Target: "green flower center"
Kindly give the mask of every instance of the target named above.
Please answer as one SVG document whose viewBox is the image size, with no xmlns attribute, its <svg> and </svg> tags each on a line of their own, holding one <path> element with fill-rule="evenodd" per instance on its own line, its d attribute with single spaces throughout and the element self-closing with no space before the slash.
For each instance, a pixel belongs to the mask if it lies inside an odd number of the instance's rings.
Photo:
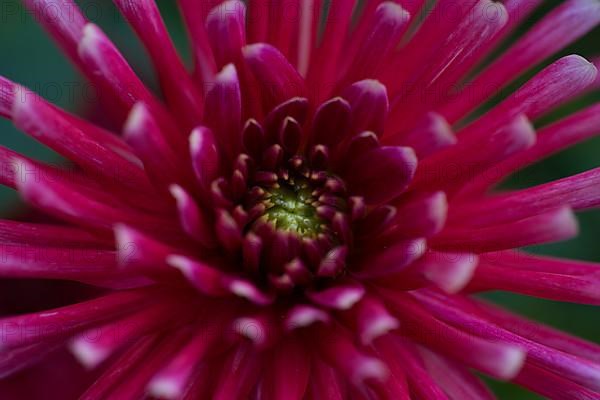
<svg viewBox="0 0 600 400">
<path fill-rule="evenodd" d="M 277 229 L 296 233 L 304 237 L 314 237 L 321 233 L 323 221 L 319 218 L 313 205 L 314 199 L 312 195 L 312 191 L 308 184 L 304 182 L 292 182 L 288 181 L 279 183 L 274 187 L 267 189 L 267 196 L 264 201 L 267 208 L 264 215 L 267 220 L 274 224 Z"/>
</svg>

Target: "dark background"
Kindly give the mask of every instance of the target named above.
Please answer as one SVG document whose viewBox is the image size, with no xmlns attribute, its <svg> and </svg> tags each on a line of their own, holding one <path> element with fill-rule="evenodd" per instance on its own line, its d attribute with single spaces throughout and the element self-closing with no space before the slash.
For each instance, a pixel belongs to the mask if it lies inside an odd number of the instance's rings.
<svg viewBox="0 0 600 400">
<path fill-rule="evenodd" d="M 37 92 L 49 100 L 64 108 L 83 115 L 92 112 L 95 106 L 94 92 L 60 52 L 51 40 L 33 20 L 18 0 L 0 0 L 0 74 Z M 600 321 L 598 309 L 594 307 L 553 302 L 505 293 L 493 293 L 487 297 L 527 316 L 596 342 L 600 342 Z M 573 148 L 525 170 L 504 184 L 508 187 L 524 187 L 556 179 L 599 166 L 600 137 Z M 80 0 L 80 4 L 88 17 L 101 26 L 116 43 L 133 67 L 152 87 L 156 88 L 156 81 L 150 68 L 147 57 L 127 25 L 119 15 L 109 0 Z M 581 234 L 577 239 L 566 242 L 532 248 L 531 251 L 585 260 L 600 261 L 600 211 L 590 211 L 580 214 Z M 53 163 L 61 163 L 60 157 L 16 130 L 9 121 L 0 120 L 0 144 L 37 159 Z M 158 0 L 159 5 L 173 37 L 184 58 L 189 61 L 188 47 L 180 18 L 172 0 Z M 567 49 L 560 54 L 578 53 L 588 58 L 600 56 L 600 30 L 596 29 L 579 42 Z M 524 400 L 540 398 L 509 384 L 490 382 L 501 399 Z M 13 191 L 0 187 L 0 213 L 4 216 L 14 215 L 21 206 L 18 197 Z M 600 99 L 600 93 L 594 93 L 569 104 L 546 118 L 540 124 L 545 123 Z M 529 19 L 522 30 L 533 23 L 551 7 L 560 2 L 546 1 L 543 7 Z"/>
</svg>

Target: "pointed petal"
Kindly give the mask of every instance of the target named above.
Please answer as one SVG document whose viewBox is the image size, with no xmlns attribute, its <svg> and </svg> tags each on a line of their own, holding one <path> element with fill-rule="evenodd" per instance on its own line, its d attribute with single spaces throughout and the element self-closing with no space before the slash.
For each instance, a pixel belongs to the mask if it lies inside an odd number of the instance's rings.
<svg viewBox="0 0 600 400">
<path fill-rule="evenodd" d="M 115 4 L 126 18 L 140 38 L 149 53 L 160 80 L 161 86 L 169 105 L 170 111 L 183 121 L 186 128 L 191 129 L 199 124 L 203 108 L 202 98 L 186 69 L 173 44 L 157 6 L 154 1 L 140 1 L 132 2 L 128 0 L 115 0 Z"/>
<path fill-rule="evenodd" d="M 179 185 L 171 185 L 169 189 L 176 201 L 181 225 L 188 235 L 199 241 L 204 247 L 211 248 L 215 246 L 214 235 L 212 227 L 205 214 L 198 206 L 195 200 Z"/>
<path fill-rule="evenodd" d="M 310 356 L 305 347 L 305 343 L 296 338 L 292 337 L 286 340 L 274 350 L 272 358 L 267 367 L 261 385 L 261 399 L 270 400 L 302 400 L 308 385 L 310 373 Z"/>
<path fill-rule="evenodd" d="M 410 15 L 400 4 L 389 1 L 386 1 L 379 4 L 370 22 L 370 27 L 368 32 L 363 38 L 344 80 L 346 82 L 352 82 L 361 79 L 372 77 L 398 43 L 408 26 Z"/>
<path fill-rule="evenodd" d="M 351 107 L 351 125 L 352 129 L 355 134 L 365 131 L 371 131 L 375 133 L 379 136 L 383 135 L 383 130 L 389 107 L 389 102 L 386 87 L 378 81 L 367 79 L 353 84 L 347 88 L 342 93 L 342 97 L 348 101 Z"/>
<path fill-rule="evenodd" d="M 190 138 L 190 148 L 192 163 L 196 177 L 204 190 L 208 190 L 211 183 L 220 175 L 220 157 L 217 148 L 217 143 L 213 133 L 209 128 L 199 127 L 192 131 Z"/>
<path fill-rule="evenodd" d="M 578 234 L 578 223 L 572 210 L 568 206 L 512 222 L 477 228 L 455 228 L 450 226 L 442 231 L 438 236 L 431 240 L 432 247 L 454 251 L 472 251 L 481 252 L 502 250 L 570 239 Z"/>
<path fill-rule="evenodd" d="M 0 320 L 3 333 L 2 347 L 6 349 L 18 346 L 25 346 L 55 338 L 68 337 L 79 331 L 139 309 L 156 299 L 156 289 L 150 288 L 116 292 L 83 302 L 45 311 L 4 318 Z"/>
<path fill-rule="evenodd" d="M 352 194 L 364 196 L 367 203 L 372 204 L 379 204 L 388 202 L 398 196 L 406 189 L 414 174 L 417 164 L 417 160 L 414 152 L 410 148 L 396 147 L 379 147 L 365 154 L 355 162 L 357 167 L 351 175 L 346 177 L 349 190 Z"/>
<path fill-rule="evenodd" d="M 208 127 L 211 128 L 220 147 L 231 161 L 238 155 L 241 145 L 241 98 L 240 85 L 236 69 L 233 64 L 227 64 L 216 77 L 214 85 L 209 92 L 206 99 L 205 108 L 205 122 Z"/>
<path fill-rule="evenodd" d="M 311 326 L 316 323 L 329 323 L 331 320 L 330 315 L 325 311 L 319 308 L 309 305 L 299 304 L 290 309 L 286 315 L 284 322 L 284 327 L 287 331 L 291 331 L 302 328 Z"/>
<path fill-rule="evenodd" d="M 307 292 L 308 298 L 316 304 L 328 308 L 343 310 L 351 309 L 365 294 L 365 290 L 363 286 L 357 282 L 352 281 L 336 283 L 332 286 L 323 290 L 317 291 L 315 290 Z"/>
<path fill-rule="evenodd" d="M 405 268 L 413 262 L 421 257 L 427 250 L 427 243 L 425 239 L 408 240 L 398 241 L 391 245 L 376 243 L 382 248 L 378 250 L 377 247 L 370 249 L 371 253 L 367 256 L 359 260 L 356 264 L 356 269 L 351 272 L 357 276 L 367 278 L 379 277 L 398 272 Z"/>
<path fill-rule="evenodd" d="M 246 8 L 243 2 L 236 0 L 228 0 L 221 3 L 212 10 L 208 15 L 206 19 L 206 29 L 218 69 L 221 68 L 227 64 L 239 61 L 241 54 L 241 50 L 245 43 L 245 26 Z"/>
<path fill-rule="evenodd" d="M 510 342 L 485 339 L 476 336 L 472 333 L 464 332 L 435 318 L 422 306 L 405 294 L 388 290 L 382 292 L 388 301 L 389 306 L 402 323 L 402 333 L 434 350 L 447 355 L 468 365 L 500 379 L 512 379 L 518 374 L 522 367 L 525 359 L 525 352 L 516 345 L 510 344 Z"/>
<path fill-rule="evenodd" d="M 316 144 L 321 144 L 329 147 L 333 147 L 337 145 L 351 133 L 350 128 L 351 116 L 350 114 L 351 108 L 348 102 L 340 97 L 337 97 L 321 104 L 315 113 L 311 136 L 311 140 Z"/>
<path fill-rule="evenodd" d="M 249 66 L 261 89 L 262 93 L 262 102 L 265 110 L 269 110 L 285 101 L 295 97 L 303 97 L 305 90 L 304 80 L 295 69 L 276 48 L 264 43 L 258 43 L 244 47 L 243 52 L 244 57 Z"/>
</svg>

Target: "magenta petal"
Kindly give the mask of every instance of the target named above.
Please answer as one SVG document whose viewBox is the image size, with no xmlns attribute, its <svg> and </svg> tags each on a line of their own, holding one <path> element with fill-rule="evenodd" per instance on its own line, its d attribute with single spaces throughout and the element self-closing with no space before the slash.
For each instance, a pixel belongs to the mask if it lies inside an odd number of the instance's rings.
<svg viewBox="0 0 600 400">
<path fill-rule="evenodd" d="M 408 200 L 405 204 L 398 205 L 396 214 L 390 225 L 394 225 L 384 236 L 390 235 L 396 238 L 407 238 L 430 237 L 440 232 L 443 228 L 446 222 L 448 207 L 448 199 L 444 192 L 439 191 L 421 198 L 413 199 Z"/>
<path fill-rule="evenodd" d="M 241 124 L 241 109 L 242 105 L 241 101 L 240 84 L 235 66 L 232 64 L 227 64 L 216 77 L 214 85 L 209 92 L 206 99 L 205 106 L 206 124 L 213 131 L 222 151 L 226 154 L 229 160 L 233 160 L 238 153 L 241 146 L 242 139 L 240 134 Z"/>
<path fill-rule="evenodd" d="M 513 118 L 520 114 L 524 114 L 529 118 L 533 120 L 550 111 L 555 107 L 582 93 L 585 89 L 593 83 L 597 75 L 597 71 L 594 65 L 579 55 L 569 55 L 558 60 L 544 69 L 496 107 L 465 129 L 470 134 L 484 135 L 492 129 L 497 127 L 507 118 Z"/>
<path fill-rule="evenodd" d="M 535 144 L 536 138 L 536 133 L 529 119 L 523 113 L 505 122 L 497 130 L 487 131 L 479 136 L 463 132 L 459 143 L 424 160 L 419 166 L 420 168 L 415 179 L 415 186 L 421 189 L 435 187 L 450 192 L 455 191 L 470 180 L 472 175 L 485 172 L 493 174 L 495 166 L 500 162 L 514 155 L 527 150 Z M 478 151 L 473 151 L 474 147 Z"/>
<path fill-rule="evenodd" d="M 539 343 L 534 342 L 524 337 L 516 335 L 493 323 L 482 318 L 476 314 L 471 313 L 464 299 L 459 299 L 443 295 L 429 295 L 424 297 L 420 294 L 416 294 L 420 300 L 434 316 L 468 332 L 475 332 L 486 340 L 501 341 L 517 346 L 527 351 L 527 362 L 557 373 L 592 390 L 600 390 L 600 364 L 566 353 L 554 350 Z"/>
<path fill-rule="evenodd" d="M 477 193 L 482 193 L 511 173 L 527 166 L 534 162 L 541 160 L 557 152 L 593 136 L 597 133 L 597 127 L 600 122 L 599 105 L 592 105 L 566 118 L 544 127 L 538 131 L 536 143 L 530 148 L 505 160 L 498 164 L 494 165 L 492 173 L 485 173 L 475 176 L 460 193 L 461 196 L 467 197 Z"/>
<path fill-rule="evenodd" d="M 250 233 L 245 236 L 242 246 L 242 250 L 244 262 L 244 267 L 252 272 L 257 272 L 259 268 L 263 249 L 263 240 L 257 235 L 253 233 Z"/>
<path fill-rule="evenodd" d="M 334 154 L 335 160 L 335 164 L 339 166 L 342 171 L 351 170 L 356 164 L 356 160 L 360 159 L 367 153 L 378 148 L 379 146 L 379 141 L 374 132 L 366 131 L 351 137 L 346 148 L 346 146 L 336 146 L 336 154 Z"/>
<path fill-rule="evenodd" d="M 149 108 L 143 103 L 136 103 L 131 110 L 124 128 L 124 136 L 126 141 L 134 150 L 152 176 L 161 183 L 167 185 L 174 180 L 180 181 L 182 173 L 180 173 L 181 166 L 180 162 L 167 138 L 164 135 Z"/>
<path fill-rule="evenodd" d="M 262 89 L 262 98 L 264 108 L 268 110 L 277 105 L 294 97 L 303 97 L 305 90 L 304 80 L 277 49 L 267 44 L 259 43 L 246 46 L 243 50 L 244 57 Z"/>
<path fill-rule="evenodd" d="M 476 368 L 501 379 L 513 379 L 522 368 L 525 358 L 525 352 L 518 345 L 511 342 L 485 339 L 476 336 L 472 333 L 462 331 L 437 319 L 428 313 L 424 307 L 413 301 L 407 295 L 400 292 L 385 291 L 384 295 L 390 302 L 389 306 L 402 323 L 401 327 L 404 334 L 434 350 L 448 355 L 468 365 Z"/>
<path fill-rule="evenodd" d="M 477 228 L 456 228 L 448 227 L 432 240 L 432 247 L 460 251 L 475 251 L 479 252 L 494 251 L 545 243 L 566 240 L 576 236 L 578 232 L 578 223 L 572 210 L 568 206 L 512 222 L 503 223 Z"/>
<path fill-rule="evenodd" d="M 354 133 L 359 133 L 365 131 L 373 131 L 379 136 L 383 135 L 383 130 L 389 107 L 389 102 L 386 87 L 376 80 L 365 80 L 354 83 L 342 92 L 342 97 L 350 103 L 351 109 L 351 126 Z"/>
<path fill-rule="evenodd" d="M 133 209 L 126 205 L 117 201 L 114 197 L 94 187 L 89 187 L 85 179 L 72 174 L 67 177 L 59 171 L 21 159 L 17 159 L 13 161 L 18 173 L 15 183 L 20 193 L 28 203 L 62 219 L 73 222 L 78 225 L 92 226 L 105 232 L 112 230 L 113 224 L 121 222 L 144 226 L 162 232 L 172 230 L 168 222 L 158 216 L 151 216 L 140 210 Z"/>
<path fill-rule="evenodd" d="M 104 237 L 76 227 L 65 227 L 60 225 L 48 224 L 35 224 L 24 222 L 5 220 L 0 220 L 0 240 L 5 244 L 10 244 L 36 246 L 86 248 L 93 248 L 97 251 L 101 248 L 111 248 L 113 243 L 112 238 Z"/>
<path fill-rule="evenodd" d="M 373 343 L 374 340 L 396 329 L 400 326 L 400 322 L 392 315 L 388 312 L 383 303 L 378 300 L 375 296 L 367 296 L 358 303 L 356 310 L 356 322 L 361 343 L 366 346 Z"/>
<path fill-rule="evenodd" d="M 137 365 L 148 356 L 151 351 L 154 351 L 158 343 L 157 335 L 149 335 L 138 340 L 105 371 L 92 386 L 81 395 L 81 399 L 89 400 L 101 398 L 109 394 L 112 389 Z"/>
<path fill-rule="evenodd" d="M 211 225 L 207 217 L 198 206 L 193 198 L 181 187 L 177 185 L 170 185 L 170 192 L 176 200 L 181 224 L 186 233 L 198 241 L 204 246 L 209 248 L 214 247 L 215 243 Z"/>
<path fill-rule="evenodd" d="M 135 159 L 126 145 L 122 141 L 112 138 L 112 134 L 96 127 L 87 129 L 84 124 L 78 124 L 76 118 L 58 109 L 30 91 L 22 87 L 14 86 L 14 100 L 11 106 L 10 115 L 16 127 L 76 163 L 89 172 L 97 175 L 111 185 L 119 184 L 139 189 L 148 187 L 147 180 Z M 98 143 L 99 139 L 107 145 Z"/>
<path fill-rule="evenodd" d="M 569 399 L 595 400 L 598 396 L 598 391 L 588 389 L 565 378 L 561 375 L 550 372 L 542 368 L 531 365 L 526 365 L 523 370 L 515 380 L 518 384 L 548 398 Z"/>
<path fill-rule="evenodd" d="M 388 205 L 383 205 L 372 209 L 368 214 L 357 223 L 356 231 L 359 237 L 369 237 L 373 235 L 377 235 L 391 226 L 394 222 L 398 211 L 396 207 Z"/>
<path fill-rule="evenodd" d="M 245 43 L 245 13 L 246 9 L 243 2 L 236 0 L 229 0 L 223 2 L 213 9 L 208 15 L 206 19 L 206 29 L 218 69 L 229 63 L 238 61 L 241 55 L 241 50 Z"/>
<path fill-rule="evenodd" d="M 526 218 L 532 215 L 554 211 L 561 206 L 568 205 L 575 210 L 589 209 L 596 207 L 600 204 L 600 187 L 598 183 L 600 179 L 600 167 L 582 173 L 544 184 L 521 190 L 513 191 L 482 199 L 476 202 L 469 201 L 458 205 L 456 213 L 451 212 L 449 216 L 449 222 L 455 221 L 467 214 L 469 215 L 467 226 L 483 226 Z"/>
<path fill-rule="evenodd" d="M 114 228 L 115 241 L 118 254 L 118 261 L 121 267 L 127 270 L 131 270 L 143 275 L 156 276 L 172 275 L 166 263 L 167 257 L 175 250 L 145 233 L 124 224 L 117 224 Z"/>
<path fill-rule="evenodd" d="M 208 2 L 199 8 L 195 0 L 179 0 L 178 3 L 188 31 L 190 36 L 190 39 L 194 54 L 196 80 L 202 83 L 210 82 L 214 76 L 217 70 L 216 63 L 209 42 L 207 33 L 204 24 L 197 22 L 204 20 L 208 12 L 207 8 L 211 6 L 213 2 Z"/>
<path fill-rule="evenodd" d="M 397 337 L 392 337 L 389 335 L 377 341 L 377 346 L 385 361 L 398 363 L 401 362 L 401 367 L 406 376 L 406 378 L 410 387 L 418 398 L 434 400 L 448 400 L 447 396 L 432 375 L 425 368 L 425 366 L 415 347 L 408 342 Z"/>
<path fill-rule="evenodd" d="M 365 295 L 365 290 L 363 286 L 357 282 L 349 281 L 345 283 L 341 282 L 323 290 L 317 291 L 311 291 L 306 294 L 310 300 L 317 304 L 327 308 L 342 310 L 346 310 L 351 308 Z"/>
<path fill-rule="evenodd" d="M 449 102 L 446 108 L 442 113 L 453 123 L 462 117 L 478 105 L 524 72 L 585 34 L 600 22 L 600 7 L 597 2 L 588 0 L 576 0 L 564 2 L 550 12 L 513 46 L 482 73 L 469 86 L 469 94 L 461 92 L 459 98 Z"/>
<path fill-rule="evenodd" d="M 124 118 L 128 110 L 137 102 L 143 102 L 152 110 L 152 114 L 159 122 L 162 129 L 176 136 L 178 135 L 176 123 L 166 109 L 139 78 L 116 47 L 97 25 L 88 22 L 84 28 L 78 46 L 78 57 L 84 65 L 88 78 L 100 88 L 99 94 L 107 97 L 106 102 L 111 102 L 110 106 L 115 108 L 115 112 L 119 118 Z"/>
<path fill-rule="evenodd" d="M 410 15 L 401 5 L 390 1 L 384 1 L 379 4 L 373 16 L 370 21 L 370 29 L 360 45 L 347 74 L 346 81 L 354 81 L 372 76 L 382 64 L 386 57 L 395 47 L 408 26 Z"/>
<path fill-rule="evenodd" d="M 478 266 L 479 257 L 475 254 L 461 253 L 429 252 L 425 256 L 413 263 L 405 269 L 396 274 L 382 277 L 375 281 L 378 285 L 395 290 L 411 290 L 433 285 L 448 293 L 457 293 L 464 289 L 471 281 Z"/>
<path fill-rule="evenodd" d="M 199 127 L 192 131 L 190 138 L 190 148 L 192 163 L 196 177 L 204 190 L 208 190 L 211 183 L 219 176 L 220 168 L 220 157 L 217 148 L 217 143 L 213 133 L 209 128 Z"/>
<path fill-rule="evenodd" d="M 242 131 L 242 141 L 244 146 L 245 152 L 254 158 L 260 158 L 261 155 L 265 148 L 265 133 L 262 126 L 254 119 L 248 119 L 245 124 Z"/>
<path fill-rule="evenodd" d="M 174 304 L 164 303 L 148 307 L 138 312 L 83 333 L 77 336 L 71 343 L 69 347 L 74 356 L 87 368 L 91 369 L 99 365 L 120 348 L 127 345 L 132 340 L 151 332 L 160 326 L 171 322 L 180 315 L 173 314 L 171 308 Z"/>
<path fill-rule="evenodd" d="M 348 378 L 353 385 L 358 388 L 364 388 L 367 383 L 378 382 L 384 382 L 388 376 L 389 371 L 383 362 L 376 358 L 363 353 L 358 349 L 342 329 L 338 327 L 337 328 L 326 330 L 321 330 L 318 339 L 319 350 L 326 360 L 332 365 L 341 373 Z"/>
<path fill-rule="evenodd" d="M 200 261 L 191 259 L 187 257 L 175 255 L 170 255 L 166 258 L 166 262 L 171 266 L 178 269 L 194 287 L 204 294 L 211 296 L 220 296 L 226 293 L 225 285 L 226 279 L 224 273 Z"/>
<path fill-rule="evenodd" d="M 4 278 L 38 278 L 74 280 L 84 282 L 90 282 L 106 280 L 123 280 L 132 275 L 119 270 L 117 266 L 117 254 L 111 250 L 89 249 L 70 247 L 59 248 L 28 245 L 15 245 L 3 244 L 2 251 L 2 261 L 0 265 L 0 276 Z M 57 234 L 61 230 L 52 232 Z"/>
<path fill-rule="evenodd" d="M 333 146 L 337 144 L 347 137 L 350 133 L 350 112 L 351 108 L 348 102 L 340 97 L 337 97 L 322 104 L 316 111 L 312 131 L 311 140 L 316 144 L 321 144 L 327 146 Z"/>
<path fill-rule="evenodd" d="M 264 125 L 266 131 L 266 135 L 268 139 L 272 140 L 276 139 L 280 128 L 286 118 L 291 117 L 301 125 L 303 125 L 307 118 L 309 109 L 309 104 L 307 98 L 298 97 L 294 97 L 279 104 L 270 111 L 266 117 Z"/>
<path fill-rule="evenodd" d="M 315 97 L 318 102 L 330 97 L 330 94 L 333 89 L 333 84 L 341 66 L 342 61 L 346 56 L 347 49 L 344 45 L 345 36 L 351 24 L 353 11 L 356 1 L 354 0 L 332 0 L 329 13 L 330 22 L 325 24 L 323 35 L 322 43 L 314 52 L 309 68 L 307 81 L 311 86 L 311 92 L 316 92 Z"/>
<path fill-rule="evenodd" d="M 561 301 L 570 301 L 579 303 L 600 305 L 600 266 L 595 264 L 571 262 L 563 260 L 538 258 L 519 253 L 505 255 L 501 253 L 496 256 L 486 257 L 480 265 L 470 286 L 470 290 L 504 290 L 531 295 L 542 298 L 555 299 Z"/>
<path fill-rule="evenodd" d="M 329 314 L 325 311 L 319 308 L 313 306 L 300 304 L 295 306 L 290 310 L 288 312 L 285 318 L 284 325 L 286 330 L 290 331 L 310 326 L 318 322 L 323 323 L 329 323 L 331 319 Z"/>
<path fill-rule="evenodd" d="M 351 272 L 360 277 L 379 277 L 398 272 L 405 268 L 413 262 L 421 257 L 427 251 L 427 242 L 423 239 L 415 239 L 413 240 L 407 240 L 399 241 L 389 246 L 385 246 L 379 250 L 376 243 L 373 250 L 377 254 L 360 261 L 357 269 Z"/>
<path fill-rule="evenodd" d="M 274 299 L 272 295 L 268 293 L 265 293 L 258 288 L 253 284 L 246 280 L 238 278 L 228 278 L 225 284 L 228 290 L 232 293 L 240 297 L 248 300 L 255 304 L 265 306 L 273 303 Z"/>
<path fill-rule="evenodd" d="M 148 383 L 172 357 L 180 348 L 182 343 L 190 336 L 188 330 L 175 330 L 161 340 L 144 359 L 142 363 L 137 365 L 126 378 L 113 387 L 112 392 L 107 396 L 113 398 L 118 398 L 122 396 L 123 399 L 139 398 L 144 396 L 146 392 Z"/>
<path fill-rule="evenodd" d="M 304 342 L 296 338 L 291 338 L 286 340 L 276 348 L 264 374 L 263 381 L 261 385 L 261 398 L 268 400 L 302 400 L 308 384 L 310 375 L 310 354 L 306 350 Z"/>
<path fill-rule="evenodd" d="M 203 100 L 191 77 L 187 72 L 183 63 L 176 50 L 155 2 L 149 1 L 132 2 L 128 0 L 115 0 L 116 5 L 132 26 L 150 54 L 151 59 L 158 74 L 162 89 L 168 102 L 172 113 L 181 119 L 180 123 L 188 129 L 192 129 L 200 122 Z"/>
<path fill-rule="evenodd" d="M 201 323 L 192 337 L 180 350 L 166 366 L 164 366 L 158 374 L 154 376 L 149 384 L 149 391 L 153 396 L 169 399 L 178 399 L 183 395 L 188 383 L 193 376 L 194 370 L 203 360 L 205 356 L 209 353 L 218 342 L 220 330 L 224 326 L 218 321 L 212 321 L 205 324 Z"/>
<path fill-rule="evenodd" d="M 351 175 L 347 176 L 347 182 L 351 193 L 363 196 L 368 204 L 378 204 L 390 201 L 403 192 L 407 187 L 414 174 L 417 164 L 417 160 L 414 152 L 410 148 L 396 147 L 379 147 L 365 154 L 355 162 L 357 167 Z"/>
<path fill-rule="evenodd" d="M 9 349 L 3 349 L 0 359 L 0 378 L 7 379 L 10 383 L 10 378 L 14 375 L 18 376 L 19 372 L 25 371 L 29 368 L 35 368 L 35 364 L 46 357 L 50 356 L 58 350 L 64 348 L 65 344 L 64 340 L 47 340 L 31 345 Z M 81 367 L 77 365 L 78 369 Z"/>
<path fill-rule="evenodd" d="M 11 317 L 6 317 L 0 320 L 3 333 L 2 347 L 6 349 L 21 346 L 25 346 L 51 339 L 71 336 L 74 333 L 93 326 L 99 323 L 113 319 L 132 311 L 140 309 L 152 301 L 152 295 L 156 296 L 156 289 L 137 289 L 112 293 L 98 298 L 48 311 L 44 311 Z"/>
<path fill-rule="evenodd" d="M 11 110 L 14 100 L 14 93 L 16 89 L 16 85 L 4 77 L 0 77 L 0 115 L 4 117 L 9 118 L 12 112 Z"/>
<path fill-rule="evenodd" d="M 314 372 L 311 374 L 311 378 L 309 391 L 310 395 L 309 399 L 316 400 L 320 398 L 324 398 L 330 400 L 343 400 L 347 392 L 346 385 L 340 375 L 331 367 L 325 362 L 315 358 L 312 367 Z"/>
<path fill-rule="evenodd" d="M 335 276 L 342 271 L 345 266 L 348 249 L 346 246 L 339 246 L 329 251 L 324 257 L 319 266 L 317 273 L 318 276 L 327 276 L 331 277 Z"/>
<path fill-rule="evenodd" d="M 548 347 L 592 361 L 596 363 L 600 363 L 600 345 L 581 339 L 558 330 L 524 318 L 507 311 L 503 310 L 498 307 L 486 304 L 482 302 L 471 302 L 485 318 L 494 320 L 498 324 L 517 335 L 539 343 Z"/>
<path fill-rule="evenodd" d="M 238 346 L 229 353 L 226 358 L 222 369 L 218 374 L 218 380 L 212 398 L 215 400 L 231 400 L 248 398 L 249 394 L 256 382 L 261 371 L 262 359 L 261 354 L 248 344 L 244 343 Z"/>
<path fill-rule="evenodd" d="M 496 400 L 495 395 L 486 386 L 481 380 L 461 365 L 424 348 L 419 346 L 418 352 L 428 373 L 443 390 L 449 398 L 453 399 L 478 400 Z"/>
<path fill-rule="evenodd" d="M 295 154 L 298 150 L 300 146 L 302 138 L 303 133 L 302 129 L 300 125 L 297 121 L 290 117 L 287 117 L 284 121 L 279 134 L 281 144 L 286 151 L 291 154 Z"/>
<path fill-rule="evenodd" d="M 217 237 L 223 246 L 230 251 L 236 251 L 240 249 L 242 242 L 242 233 L 241 228 L 229 212 L 225 210 L 218 210 L 215 225 L 216 223 L 215 229 Z"/>
<path fill-rule="evenodd" d="M 259 311 L 258 313 L 237 318 L 232 323 L 232 333 L 251 342 L 253 346 L 260 349 L 264 349 L 271 346 L 278 335 L 277 334 L 278 329 L 272 315 L 269 311 Z"/>
<path fill-rule="evenodd" d="M 383 138 L 384 144 L 405 146 L 412 147 L 420 160 L 432 154 L 456 144 L 457 140 L 450 125 L 442 116 L 436 113 L 427 113 L 417 124 L 413 130 L 403 135 L 392 135 Z"/>
</svg>

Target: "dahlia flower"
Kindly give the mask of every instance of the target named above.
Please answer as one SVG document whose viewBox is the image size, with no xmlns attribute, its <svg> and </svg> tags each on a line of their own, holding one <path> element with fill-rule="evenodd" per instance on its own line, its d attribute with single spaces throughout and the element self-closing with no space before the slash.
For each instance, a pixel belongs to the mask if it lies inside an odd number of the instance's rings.
<svg viewBox="0 0 600 400">
<path fill-rule="evenodd" d="M 77 396 L 81 399 L 267 399 L 289 400 L 382 399 L 469 400 L 494 398 L 477 374 L 511 381 L 551 399 L 600 399 L 600 346 L 502 310 L 475 295 L 495 289 L 568 302 L 600 305 L 600 267 L 593 263 L 534 255 L 519 248 L 571 238 L 578 233 L 574 212 L 600 205 L 600 170 L 596 169 L 530 188 L 500 191 L 493 188 L 509 174 L 596 134 L 600 125 L 600 105 L 591 106 L 554 123 L 534 128 L 534 122 L 555 108 L 599 86 L 595 64 L 571 54 L 549 63 L 545 61 L 600 23 L 600 2 L 593 0 L 563 1 L 488 63 L 483 63 L 543 1 L 439 0 L 433 3 L 422 0 L 357 0 L 213 1 L 178 1 L 193 46 L 194 72 L 187 73 L 153 0 L 113 0 L 145 46 L 159 78 L 162 98 L 149 91 L 102 29 L 85 18 L 72 0 L 23 0 L 72 61 L 98 90 L 104 118 L 98 125 L 71 114 L 6 78 L 0 78 L 0 112 L 21 130 L 71 161 L 74 168 L 53 167 L 1 147 L 2 183 L 18 191 L 26 203 L 50 217 L 44 221 L 0 221 L 2 256 L 0 275 L 5 278 L 74 281 L 87 288 L 75 303 L 0 318 L 0 375 L 6 378 L 35 364 L 64 369 L 59 353 L 67 349 L 94 378 Z M 543 68 L 514 91 L 504 90 L 521 75 L 540 64 Z M 503 99 L 486 112 L 473 113 L 501 90 Z M 43 399 L 70 399 L 62 387 L 43 394 Z M 51 380 L 32 381 L 52 387 Z"/>
</svg>

